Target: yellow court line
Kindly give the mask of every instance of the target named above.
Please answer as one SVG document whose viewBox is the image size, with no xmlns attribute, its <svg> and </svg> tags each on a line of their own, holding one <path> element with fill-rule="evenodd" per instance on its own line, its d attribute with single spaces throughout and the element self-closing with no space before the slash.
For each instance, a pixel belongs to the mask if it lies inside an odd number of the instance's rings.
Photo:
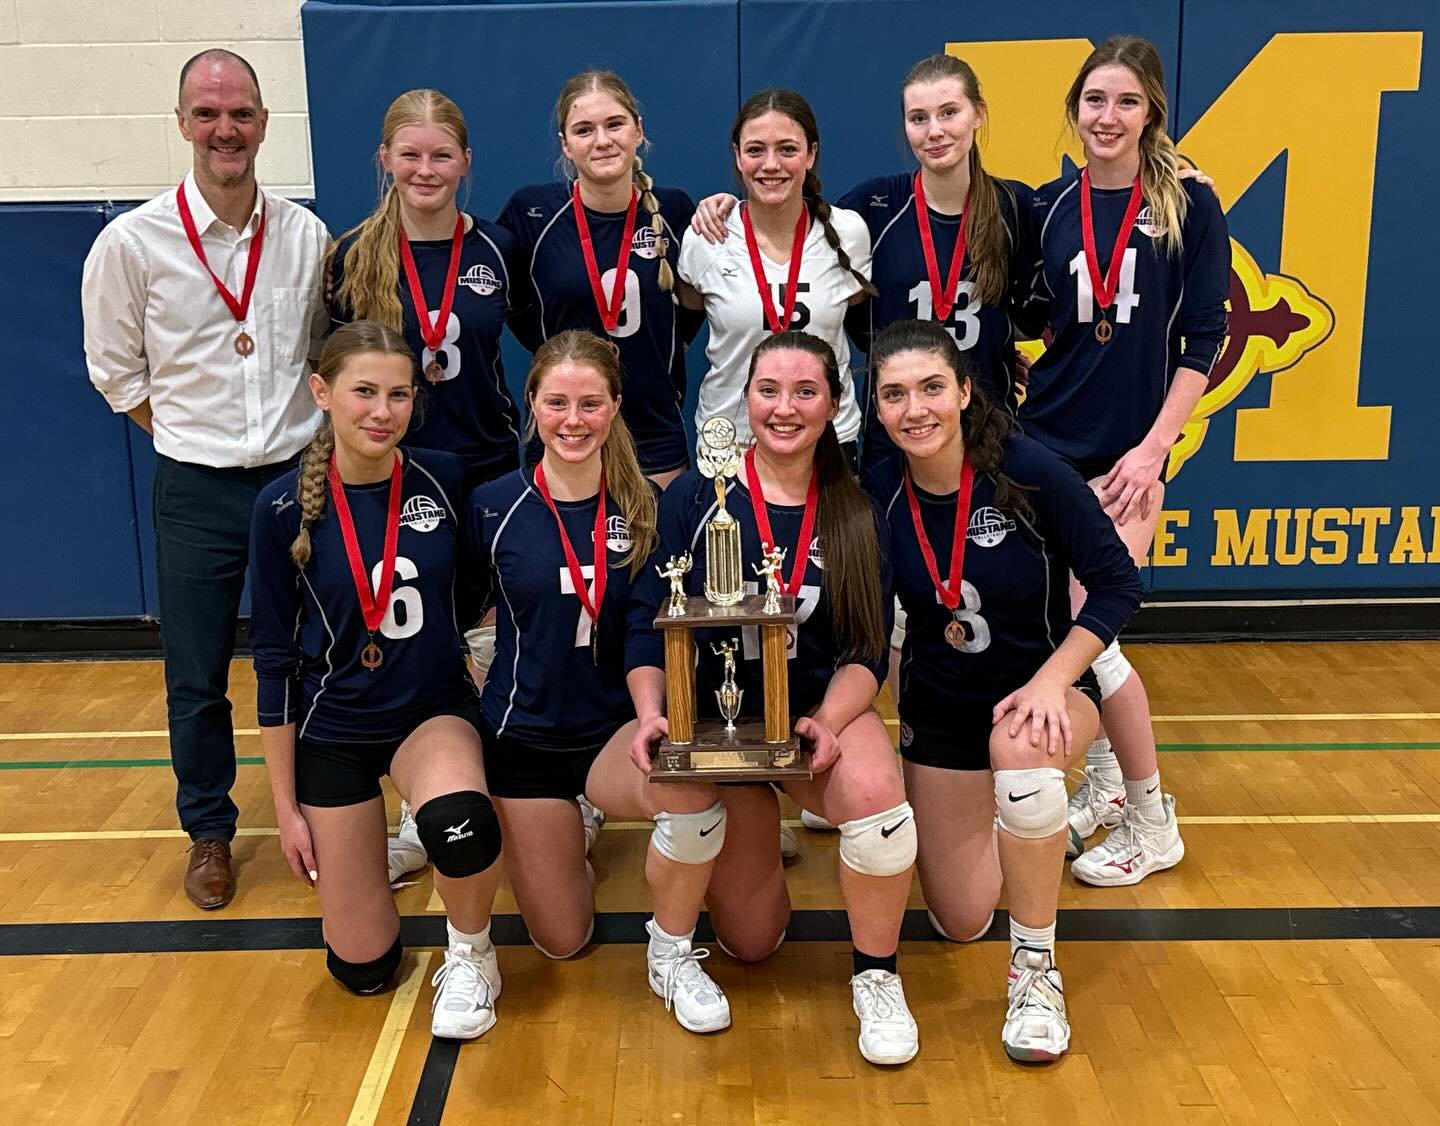
<svg viewBox="0 0 1440 1126">
<path fill-rule="evenodd" d="M 396 989 L 347 1122 L 347 1126 L 371 1126 L 375 1121 L 414 1008 L 434 955 L 428 952 L 419 955 Z"/>
<path fill-rule="evenodd" d="M 1178 724 L 1264 722 L 1346 722 L 1369 721 L 1440 721 L 1440 712 L 1377 712 L 1373 713 L 1261 713 L 1152 715 L 1152 722 Z M 166 730 L 132 730 L 126 731 L 12 732 L 0 732 L 0 742 L 87 740 L 92 739 L 144 739 L 169 737 Z M 254 737 L 259 735 L 259 728 L 234 730 L 236 737 Z M 890 718 L 884 721 L 889 727 L 898 727 L 898 719 Z"/>
</svg>

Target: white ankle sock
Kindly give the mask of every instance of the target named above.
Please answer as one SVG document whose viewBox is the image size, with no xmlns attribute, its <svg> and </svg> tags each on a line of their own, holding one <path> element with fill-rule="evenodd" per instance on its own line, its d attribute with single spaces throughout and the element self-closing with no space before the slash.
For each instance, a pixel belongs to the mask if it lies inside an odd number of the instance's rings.
<svg viewBox="0 0 1440 1126">
<path fill-rule="evenodd" d="M 460 944 L 465 944 L 470 946 L 473 953 L 477 955 L 485 952 L 492 947 L 489 923 L 480 931 L 472 933 L 460 932 L 447 918 L 447 929 L 449 944 L 452 948 Z"/>
<path fill-rule="evenodd" d="M 1010 947 L 1012 959 L 1017 948 L 1021 946 L 1048 951 L 1051 955 L 1053 961 L 1055 942 L 1056 924 L 1052 922 L 1048 927 L 1034 928 L 1024 926 L 1015 921 L 1012 916 L 1009 923 L 1010 933 Z"/>
<path fill-rule="evenodd" d="M 652 916 L 647 925 L 647 930 L 650 936 L 650 940 L 648 946 L 649 952 L 653 954 L 665 947 L 672 947 L 683 941 L 688 941 L 693 938 L 694 928 L 687 934 L 678 936 L 672 935 L 662 929 Z"/>
<path fill-rule="evenodd" d="M 1127 806 L 1135 810 L 1144 821 L 1152 825 L 1161 825 L 1165 820 L 1162 794 L 1159 781 L 1159 772 L 1157 771 L 1148 777 L 1137 780 L 1125 779 L 1125 785 Z"/>
<path fill-rule="evenodd" d="M 1118 789 L 1123 781 L 1122 772 L 1108 738 L 1101 737 L 1092 742 L 1086 754 L 1086 764 L 1105 781 Z"/>
</svg>

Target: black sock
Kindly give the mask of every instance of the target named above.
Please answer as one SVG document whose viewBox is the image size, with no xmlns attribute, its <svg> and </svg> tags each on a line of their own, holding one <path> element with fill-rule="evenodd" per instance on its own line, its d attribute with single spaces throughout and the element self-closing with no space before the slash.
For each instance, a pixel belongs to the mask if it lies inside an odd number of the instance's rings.
<svg viewBox="0 0 1440 1126">
<path fill-rule="evenodd" d="M 858 975 L 870 970 L 882 970 L 892 973 L 897 973 L 898 957 L 898 951 L 887 956 L 879 957 L 870 955 L 861 951 L 856 947 L 852 947 L 852 956 L 853 974 Z"/>
</svg>

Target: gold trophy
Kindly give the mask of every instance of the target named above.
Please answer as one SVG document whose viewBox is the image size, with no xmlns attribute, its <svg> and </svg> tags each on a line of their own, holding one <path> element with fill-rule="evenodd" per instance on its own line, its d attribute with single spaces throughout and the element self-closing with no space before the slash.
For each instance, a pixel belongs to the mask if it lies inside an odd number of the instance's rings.
<svg viewBox="0 0 1440 1126">
<path fill-rule="evenodd" d="M 700 430 L 700 448 L 697 453 L 697 467 L 702 475 L 713 480 L 716 498 L 716 513 L 706 526 L 706 571 L 705 596 L 711 603 L 722 606 L 735 605 L 744 596 L 739 523 L 726 508 L 726 480 L 736 475 L 741 463 L 741 455 L 735 442 L 736 429 L 731 420 L 723 416 L 715 416 L 705 421 Z"/>
<path fill-rule="evenodd" d="M 752 569 L 766 576 L 766 594 L 745 595 L 739 523 L 725 508 L 726 479 L 735 474 L 741 462 L 732 421 L 716 416 L 703 423 L 697 465 L 702 475 L 714 481 L 717 511 L 706 527 L 706 576 L 703 596 L 683 596 L 684 575 L 690 570 L 688 555 L 671 559 L 658 573 L 670 581 L 670 598 L 653 622 L 664 634 L 668 737 L 660 743 L 650 774 L 651 782 L 697 779 L 764 782 L 776 779 L 812 777 L 808 754 L 792 731 L 788 695 L 788 628 L 796 621 L 794 596 L 781 594 L 778 577 L 785 553 L 767 546 L 763 565 Z M 763 672 L 763 720 L 739 716 L 743 692 L 737 683 L 738 659 L 743 659 L 743 640 L 733 635 L 710 647 L 725 662 L 722 683 L 715 691 L 721 719 L 696 719 L 696 629 L 758 629 Z"/>
</svg>

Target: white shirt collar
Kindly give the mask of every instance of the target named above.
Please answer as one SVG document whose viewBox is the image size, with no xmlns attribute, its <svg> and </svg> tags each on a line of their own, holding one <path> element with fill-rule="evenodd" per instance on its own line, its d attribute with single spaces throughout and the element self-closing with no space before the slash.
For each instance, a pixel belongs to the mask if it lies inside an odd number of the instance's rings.
<svg viewBox="0 0 1440 1126">
<path fill-rule="evenodd" d="M 210 207 L 197 183 L 192 169 L 186 176 L 183 182 L 186 200 L 195 222 L 197 232 L 205 233 L 218 218 Z M 250 218 L 240 232 L 241 236 L 251 232 L 258 226 L 264 196 L 264 190 L 258 184 Z"/>
</svg>

